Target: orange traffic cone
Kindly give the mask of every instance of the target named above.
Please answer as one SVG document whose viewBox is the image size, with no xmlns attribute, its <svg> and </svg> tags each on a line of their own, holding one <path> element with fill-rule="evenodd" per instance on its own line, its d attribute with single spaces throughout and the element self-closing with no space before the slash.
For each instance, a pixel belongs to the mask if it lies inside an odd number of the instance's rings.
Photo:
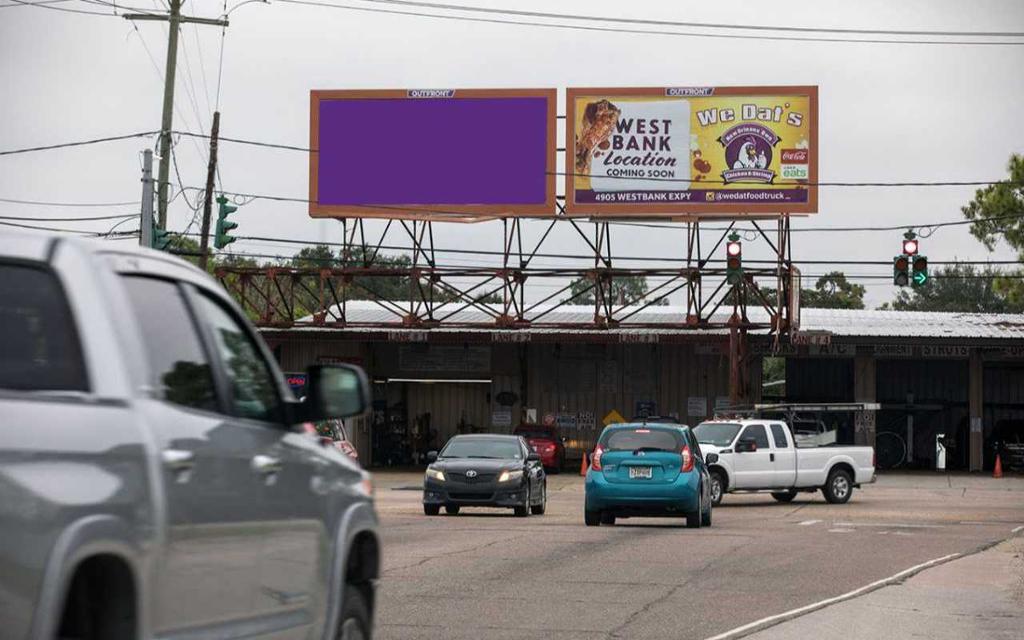
<svg viewBox="0 0 1024 640">
<path fill-rule="evenodd" d="M 587 453 L 583 451 L 583 456 L 581 461 L 580 476 L 587 476 L 587 471 L 589 466 Z"/>
<path fill-rule="evenodd" d="M 1003 473 L 1001 464 L 1001 460 L 999 454 L 997 453 L 995 461 L 994 469 L 993 474 L 993 478 L 1003 478 Z"/>
</svg>

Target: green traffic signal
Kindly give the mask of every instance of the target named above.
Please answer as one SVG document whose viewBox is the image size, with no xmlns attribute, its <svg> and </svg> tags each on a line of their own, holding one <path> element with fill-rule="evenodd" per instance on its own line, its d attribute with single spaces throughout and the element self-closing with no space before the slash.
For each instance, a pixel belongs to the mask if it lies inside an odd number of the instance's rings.
<svg viewBox="0 0 1024 640">
<path fill-rule="evenodd" d="M 227 233 L 238 227 L 238 223 L 227 220 L 228 215 L 238 210 L 237 206 L 228 204 L 228 198 L 222 195 L 216 198 L 218 205 L 218 219 L 216 224 L 214 245 L 218 249 L 222 249 L 227 245 L 235 241 L 237 239 Z"/>
<path fill-rule="evenodd" d="M 912 286 L 917 287 L 925 285 L 928 279 L 928 271 L 927 256 L 916 256 L 913 261 Z"/>
</svg>

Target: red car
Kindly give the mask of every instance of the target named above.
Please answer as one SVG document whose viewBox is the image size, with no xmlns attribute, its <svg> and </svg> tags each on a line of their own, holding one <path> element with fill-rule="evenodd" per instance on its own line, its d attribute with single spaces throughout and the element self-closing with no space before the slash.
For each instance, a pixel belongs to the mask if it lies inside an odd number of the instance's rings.
<svg viewBox="0 0 1024 640">
<path fill-rule="evenodd" d="M 514 435 L 522 436 L 533 450 L 540 455 L 542 464 L 547 471 L 557 474 L 565 464 L 565 447 L 562 439 L 558 434 L 556 427 L 536 424 L 524 424 L 517 427 L 514 431 Z"/>
</svg>

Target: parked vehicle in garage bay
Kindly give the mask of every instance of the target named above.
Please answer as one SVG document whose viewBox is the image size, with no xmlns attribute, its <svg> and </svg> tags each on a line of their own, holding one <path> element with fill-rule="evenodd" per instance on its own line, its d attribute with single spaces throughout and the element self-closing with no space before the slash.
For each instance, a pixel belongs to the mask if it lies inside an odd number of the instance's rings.
<svg viewBox="0 0 1024 640">
<path fill-rule="evenodd" d="M 865 446 L 827 446 L 806 448 L 797 446 L 788 425 L 783 421 L 764 419 L 744 419 L 740 420 L 715 420 L 702 423 L 693 430 L 707 459 L 712 481 L 712 499 L 718 505 L 725 493 L 767 491 L 779 502 L 790 502 L 800 492 L 812 492 L 820 489 L 829 503 L 845 503 L 850 499 L 853 489 L 875 481 L 874 448 Z M 712 463 L 711 455 L 718 458 Z"/>
<path fill-rule="evenodd" d="M 13 639 L 214 638 L 369 638 L 381 549 L 369 476 L 352 460 L 304 433 L 301 424 L 362 413 L 369 405 L 368 385 L 361 369 L 343 364 L 311 367 L 307 401 L 298 403 L 288 390 L 268 348 L 223 289 L 205 273 L 165 253 L 100 242 L 0 233 L 0 496 L 0 636 Z"/>
<path fill-rule="evenodd" d="M 431 451 L 427 455 L 429 465 L 425 471 L 423 506 L 425 515 L 438 515 L 442 507 L 451 515 L 457 515 L 463 507 L 489 507 L 512 508 L 517 516 L 542 515 L 546 512 L 547 492 L 546 478 L 540 455 L 531 450 L 523 438 L 515 435 L 475 434 L 454 436 L 439 453 Z"/>
<path fill-rule="evenodd" d="M 535 424 L 523 424 L 514 429 L 514 434 L 523 437 L 531 448 L 539 454 L 545 470 L 551 473 L 559 473 L 565 463 L 565 449 L 563 438 L 559 435 L 557 427 Z"/>
<path fill-rule="evenodd" d="M 688 426 L 663 423 L 628 423 L 610 425 L 603 430 L 592 456 L 585 483 L 584 521 L 587 526 L 614 525 L 617 518 L 638 517 L 685 517 L 687 527 L 710 526 L 712 518 L 711 479 L 697 441 Z"/>
</svg>

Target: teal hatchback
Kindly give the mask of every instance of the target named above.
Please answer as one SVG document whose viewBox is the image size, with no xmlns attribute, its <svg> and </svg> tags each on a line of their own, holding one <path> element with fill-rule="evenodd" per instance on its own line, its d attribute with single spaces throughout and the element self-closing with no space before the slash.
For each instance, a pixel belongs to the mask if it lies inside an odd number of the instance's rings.
<svg viewBox="0 0 1024 640">
<path fill-rule="evenodd" d="M 613 525 L 618 517 L 685 517 L 687 528 L 711 526 L 712 504 L 710 492 L 711 480 L 697 441 L 689 427 L 674 424 L 630 423 L 612 425 L 605 428 L 598 440 L 585 480 L 585 522 L 586 526 Z"/>
</svg>

